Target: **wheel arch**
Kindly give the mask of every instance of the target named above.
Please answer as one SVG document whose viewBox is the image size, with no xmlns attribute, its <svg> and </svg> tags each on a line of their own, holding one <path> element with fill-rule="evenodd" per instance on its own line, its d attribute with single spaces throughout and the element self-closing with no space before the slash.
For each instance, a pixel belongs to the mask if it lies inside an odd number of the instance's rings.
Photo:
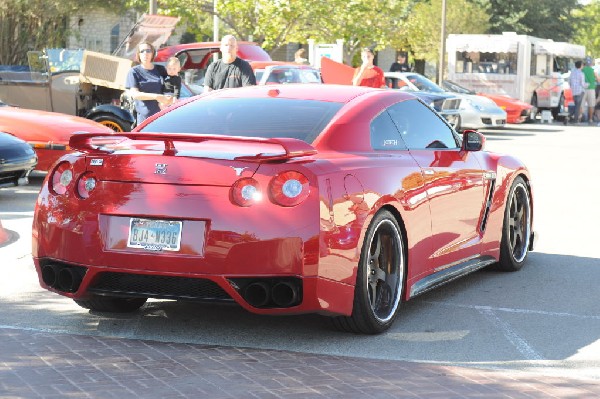
<svg viewBox="0 0 600 399">
<path fill-rule="evenodd" d="M 107 115 L 116 117 L 132 124 L 135 120 L 132 115 L 129 111 L 117 106 L 109 104 L 102 104 L 91 109 L 85 116 L 86 118 L 91 119 L 98 116 L 103 115 Z"/>
<path fill-rule="evenodd" d="M 402 300 L 406 300 L 409 298 L 407 293 L 408 283 L 408 278 L 409 274 L 408 267 L 409 263 L 408 262 L 409 257 L 408 250 L 409 247 L 407 229 L 404 220 L 400 211 L 395 207 L 389 203 L 381 206 L 377 211 L 373 213 L 373 216 L 366 225 L 364 229 L 363 236 L 364 237 L 372 219 L 374 218 L 376 214 L 383 210 L 389 211 L 393 215 L 399 226 L 401 231 L 404 248 L 403 254 L 405 267 L 404 271 L 405 275 L 403 281 L 403 290 L 404 294 Z"/>
</svg>

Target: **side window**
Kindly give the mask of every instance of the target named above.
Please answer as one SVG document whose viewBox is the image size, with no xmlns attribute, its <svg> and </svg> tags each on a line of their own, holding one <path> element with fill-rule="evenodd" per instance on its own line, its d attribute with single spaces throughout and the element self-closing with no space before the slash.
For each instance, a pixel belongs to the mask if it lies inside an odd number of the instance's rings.
<svg viewBox="0 0 600 399">
<path fill-rule="evenodd" d="M 398 130 L 387 112 L 383 112 L 371 122 L 370 129 L 370 133 L 371 145 L 374 150 L 385 150 L 389 151 L 406 150 L 406 146 L 403 141 Z"/>
<path fill-rule="evenodd" d="M 447 124 L 443 122 L 439 116 L 426 105 L 415 99 L 400 102 L 387 109 L 392 120 L 400 133 L 408 149 L 445 148 L 454 149 L 459 148 L 452 129 Z"/>
</svg>

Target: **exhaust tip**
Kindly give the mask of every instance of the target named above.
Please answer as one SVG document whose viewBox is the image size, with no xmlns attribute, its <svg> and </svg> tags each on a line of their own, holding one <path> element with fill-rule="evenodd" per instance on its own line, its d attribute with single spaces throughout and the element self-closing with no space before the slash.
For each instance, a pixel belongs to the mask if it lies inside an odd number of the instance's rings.
<svg viewBox="0 0 600 399">
<path fill-rule="evenodd" d="M 244 291 L 244 297 L 247 302 L 251 305 L 255 307 L 262 307 L 268 304 L 270 298 L 269 291 L 269 287 L 266 283 L 262 282 L 255 282 L 247 285 Z"/>
<path fill-rule="evenodd" d="M 296 285 L 288 282 L 279 282 L 273 286 L 271 294 L 272 294 L 272 299 L 275 304 L 280 307 L 289 307 L 296 304 L 298 300 L 298 289 Z"/>
<path fill-rule="evenodd" d="M 80 272 L 80 270 L 73 268 L 64 268 L 58 272 L 58 287 L 62 290 L 66 292 L 75 292 L 78 290 L 83 278 L 83 273 Z"/>
<path fill-rule="evenodd" d="M 42 281 L 50 287 L 55 288 L 57 284 L 58 280 L 58 275 L 60 271 L 60 266 L 53 264 L 47 264 L 42 269 Z"/>
</svg>

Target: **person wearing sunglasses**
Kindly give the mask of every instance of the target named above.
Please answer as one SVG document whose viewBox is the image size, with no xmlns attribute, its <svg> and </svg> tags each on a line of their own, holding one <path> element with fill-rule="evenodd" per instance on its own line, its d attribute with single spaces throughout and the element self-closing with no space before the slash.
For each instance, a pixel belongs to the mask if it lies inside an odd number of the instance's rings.
<svg viewBox="0 0 600 399">
<path fill-rule="evenodd" d="M 129 96 L 134 100 L 136 116 L 136 124 L 138 125 L 150 116 L 160 111 L 160 104 L 167 106 L 173 103 L 173 95 L 163 94 L 163 90 L 164 80 L 168 75 L 165 67 L 161 65 L 155 65 L 153 61 L 156 54 L 156 50 L 150 42 L 142 42 L 138 46 L 136 54 L 136 60 L 139 64 L 131 68 L 127 75 L 126 84 Z"/>
</svg>

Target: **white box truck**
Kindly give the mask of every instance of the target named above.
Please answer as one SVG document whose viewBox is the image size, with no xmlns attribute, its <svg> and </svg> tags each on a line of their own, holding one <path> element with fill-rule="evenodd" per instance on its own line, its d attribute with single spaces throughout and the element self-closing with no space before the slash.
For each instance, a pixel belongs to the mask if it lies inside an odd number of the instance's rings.
<svg viewBox="0 0 600 399">
<path fill-rule="evenodd" d="M 449 34 L 446 45 L 448 57 L 448 79 L 477 92 L 496 94 L 504 94 L 531 104 L 539 110 L 550 110 L 555 119 L 566 113 L 571 96 L 567 79 L 575 61 L 585 57 L 585 47 L 583 46 L 525 35 L 519 35 L 513 32 L 506 32 L 502 34 Z"/>
</svg>

